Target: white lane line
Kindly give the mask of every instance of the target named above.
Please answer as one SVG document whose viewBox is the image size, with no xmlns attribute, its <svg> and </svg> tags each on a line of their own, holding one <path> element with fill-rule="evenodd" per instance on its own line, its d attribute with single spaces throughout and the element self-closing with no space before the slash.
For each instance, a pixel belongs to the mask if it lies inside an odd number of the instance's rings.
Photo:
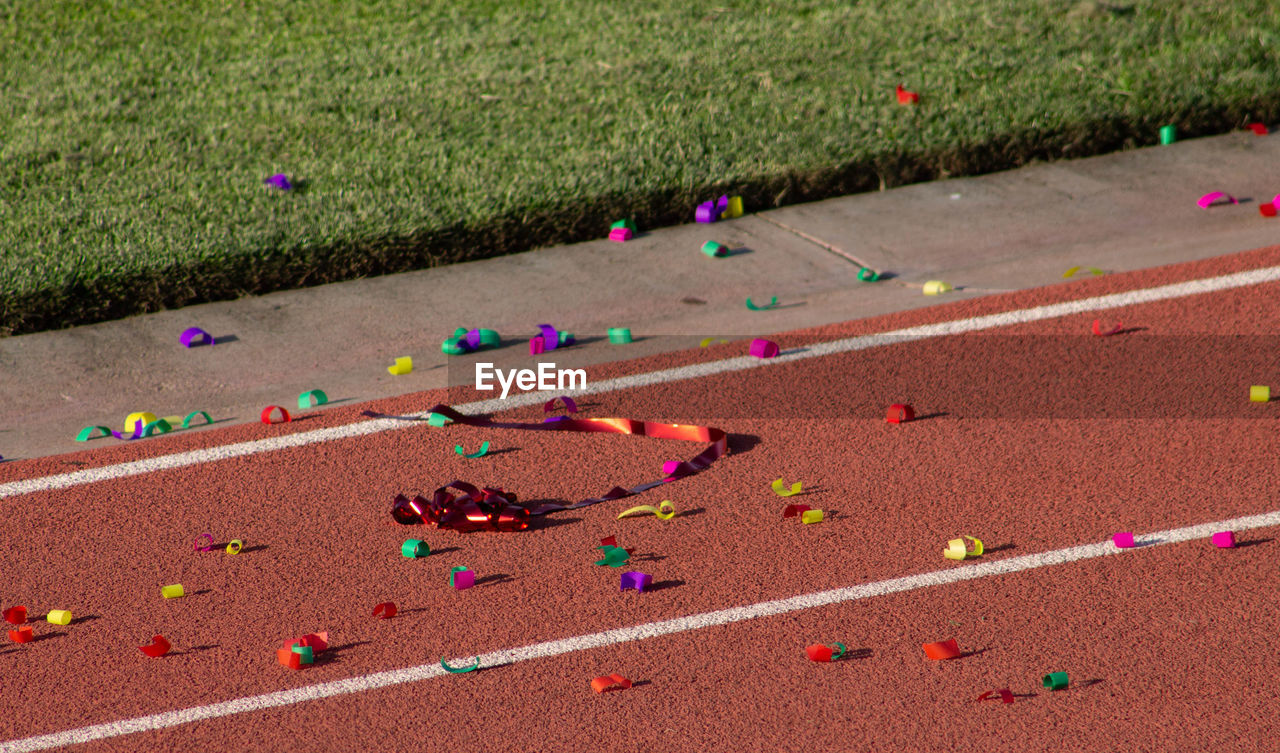
<svg viewBox="0 0 1280 753">
<path fill-rule="evenodd" d="M 1241 531 L 1280 525 L 1280 511 L 1150 533 L 1136 537 L 1136 549 L 1118 549 L 1109 541 L 963 566 L 721 610 L 486 653 L 478 657 L 484 669 L 624 643 L 830 605 L 1117 554 L 1139 552 L 1152 545 L 1169 544 L 1206 538 L 1221 530 Z M 182 725 L 200 720 L 224 717 L 435 678 L 446 674 L 439 663 L 433 663 L 200 706 L 3 742 L 0 753 L 24 753 Z M 473 656 L 449 661 L 452 666 L 472 664 Z"/>
<path fill-rule="evenodd" d="M 1280 265 L 1222 276 L 965 319 L 930 324 L 816 344 L 766 360 L 745 356 L 594 382 L 571 394 L 588 395 L 710 376 L 728 372 L 758 368 L 892 344 L 985 330 L 1081 313 L 1152 302 L 1238 288 L 1280 280 Z M 295 434 L 232 444 L 72 472 L 0 484 L 0 499 L 34 492 L 57 489 L 312 444 L 419 426 L 419 422 L 390 419 L 376 419 Z M 453 406 L 462 413 L 487 413 L 541 403 L 559 393 L 533 392 Z M 425 412 L 409 415 L 424 419 Z"/>
</svg>

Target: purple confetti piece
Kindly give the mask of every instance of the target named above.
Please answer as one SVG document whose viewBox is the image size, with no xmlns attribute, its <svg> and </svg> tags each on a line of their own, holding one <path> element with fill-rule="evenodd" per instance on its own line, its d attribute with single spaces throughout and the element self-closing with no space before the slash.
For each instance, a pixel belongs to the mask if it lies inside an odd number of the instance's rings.
<svg viewBox="0 0 1280 753">
<path fill-rule="evenodd" d="M 636 571 L 623 573 L 621 577 L 621 585 L 620 590 L 624 591 L 630 588 L 634 588 L 638 592 L 643 592 L 645 588 L 651 585 L 652 579 L 651 575 Z"/>
<path fill-rule="evenodd" d="M 198 327 L 192 327 L 183 331 L 180 336 L 180 341 L 186 348 L 190 348 L 196 345 L 206 345 L 211 346 L 215 344 L 214 339 L 209 333 Z M 198 338 L 199 342 L 192 343 Z"/>
<path fill-rule="evenodd" d="M 695 215 L 696 222 L 701 223 L 708 223 L 715 222 L 719 216 L 717 212 L 713 201 L 708 201 L 698 205 Z"/>
<path fill-rule="evenodd" d="M 538 327 L 542 333 L 544 351 L 554 350 L 559 344 L 559 333 L 551 324 L 539 324 Z"/>
<path fill-rule="evenodd" d="M 555 416 L 555 417 L 544 418 L 544 423 L 558 422 L 559 421 L 569 420 L 568 416 Z"/>
<path fill-rule="evenodd" d="M 285 191 L 291 190 L 292 185 L 288 179 L 284 174 L 275 174 L 264 180 L 264 183 L 269 186 Z"/>
</svg>

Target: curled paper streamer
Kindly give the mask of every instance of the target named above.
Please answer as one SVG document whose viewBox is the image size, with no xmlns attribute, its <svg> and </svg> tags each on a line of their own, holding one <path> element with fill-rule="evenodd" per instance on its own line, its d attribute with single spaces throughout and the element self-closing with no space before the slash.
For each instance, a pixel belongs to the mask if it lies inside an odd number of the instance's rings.
<svg viewBox="0 0 1280 753">
<path fill-rule="evenodd" d="M 1255 385 L 1250 387 L 1249 396 L 1250 401 L 1255 402 L 1269 402 L 1270 398 L 1270 391 L 1269 386 L 1263 386 Z"/>
<path fill-rule="evenodd" d="M 992 698 L 999 698 L 1003 703 L 1008 704 L 1013 703 L 1014 699 L 1013 695 L 1009 689 L 1005 689 L 993 690 L 985 692 L 977 698 L 978 702 Z"/>
<path fill-rule="evenodd" d="M 1112 540 L 1114 545 L 1118 548 L 1131 548 L 1135 545 L 1133 532 L 1120 532 L 1113 534 Z"/>
<path fill-rule="evenodd" d="M 153 636 L 152 641 L 149 645 L 141 646 L 138 649 L 147 656 L 153 658 L 157 658 L 163 656 L 169 652 L 171 648 L 170 642 L 161 635 L 158 634 Z"/>
<path fill-rule="evenodd" d="M 615 242 L 625 242 L 631 240 L 634 235 L 633 231 L 624 227 L 611 229 L 608 236 L 608 239 Z"/>
<path fill-rule="evenodd" d="M 652 584 L 652 576 L 638 571 L 632 571 L 621 574 L 620 590 L 624 591 L 631 588 L 641 593 Z"/>
<path fill-rule="evenodd" d="M 198 410 L 190 413 L 184 418 L 183 418 L 181 423 L 183 429 L 190 428 L 190 425 L 193 419 L 198 416 L 203 418 L 206 424 L 211 424 L 213 423 L 211 415 L 207 411 Z"/>
<path fill-rule="evenodd" d="M 880 274 L 877 272 L 866 267 L 862 267 L 858 273 L 858 279 L 865 282 L 872 282 L 880 280 Z"/>
<path fill-rule="evenodd" d="M 264 179 L 264 185 L 284 191 L 288 191 L 292 189 L 292 185 L 285 174 L 276 174 Z"/>
<path fill-rule="evenodd" d="M 1235 534 L 1231 531 L 1214 532 L 1210 538 L 1214 546 L 1220 548 L 1232 548 L 1236 547 Z"/>
<path fill-rule="evenodd" d="M 424 541 L 416 539 L 408 539 L 402 543 L 401 553 L 404 558 L 417 558 L 429 556 L 430 552 L 430 547 Z"/>
<path fill-rule="evenodd" d="M 949 540 L 947 549 L 943 552 L 945 558 L 958 561 L 966 559 L 966 557 L 977 557 L 981 556 L 984 550 L 983 545 L 981 541 L 973 537 L 965 535 L 960 538 Z M 968 539 L 972 544 L 972 550 L 966 544 L 964 539 Z"/>
<path fill-rule="evenodd" d="M 470 672 L 476 670 L 480 667 L 480 660 L 477 656 L 473 665 L 466 667 L 452 667 L 443 657 L 440 662 L 443 669 L 452 674 L 460 674 Z"/>
<path fill-rule="evenodd" d="M 630 680 L 618 674 L 597 677 L 592 680 L 591 685 L 594 692 L 598 693 L 602 693 L 629 689 L 632 685 Z"/>
<path fill-rule="evenodd" d="M 52 610 L 46 614 L 46 619 L 49 623 L 63 626 L 68 625 L 72 619 L 72 612 L 68 610 Z"/>
<path fill-rule="evenodd" d="M 543 406 L 544 412 L 549 412 L 555 409 L 557 401 L 561 401 L 566 410 L 570 413 L 575 413 L 578 409 L 576 403 L 572 398 L 565 396 L 558 396 L 546 402 Z"/>
<path fill-rule="evenodd" d="M 1122 331 L 1122 325 L 1118 324 L 1109 331 L 1103 332 L 1101 328 L 1101 324 L 1099 319 L 1094 319 L 1092 326 L 1092 331 L 1095 336 L 1109 336 L 1117 334 Z"/>
<path fill-rule="evenodd" d="M 809 645 L 805 650 L 810 660 L 816 662 L 830 662 L 839 660 L 846 652 L 846 648 L 843 643 L 835 642 L 834 645 L 835 648 L 823 645 Z"/>
<path fill-rule="evenodd" d="M 113 432 L 109 427 L 103 426 L 86 426 L 76 436 L 75 441 L 80 442 L 84 442 L 92 439 L 94 431 L 101 432 L 100 436 L 105 437 L 113 436 Z"/>
<path fill-rule="evenodd" d="M 29 626 L 23 626 L 15 630 L 9 630 L 8 635 L 11 640 L 18 643 L 27 643 L 34 640 L 33 628 Z"/>
<path fill-rule="evenodd" d="M 767 310 L 776 307 L 778 303 L 778 300 L 776 296 L 772 296 L 770 302 L 763 306 L 761 306 L 754 304 L 750 297 L 746 299 L 746 307 L 752 311 L 758 311 Z"/>
<path fill-rule="evenodd" d="M 923 295 L 938 295 L 949 291 L 953 291 L 954 287 L 945 281 L 935 280 L 925 282 L 923 289 Z"/>
<path fill-rule="evenodd" d="M 192 327 L 183 331 L 180 335 L 180 341 L 183 346 L 189 349 L 196 346 L 203 345 L 211 346 L 215 344 L 214 339 L 209 333 L 198 327 Z"/>
<path fill-rule="evenodd" d="M 4 610 L 3 615 L 6 622 L 15 625 L 20 625 L 26 623 L 28 610 L 25 606 L 18 605 Z"/>
<path fill-rule="evenodd" d="M 729 250 L 726 245 L 713 241 L 706 241 L 701 248 L 702 253 L 707 256 L 713 258 L 720 258 L 726 256 Z"/>
<path fill-rule="evenodd" d="M 886 417 L 887 422 L 895 424 L 900 424 L 914 420 L 915 416 L 913 408 L 909 405 L 905 404 L 894 404 L 889 407 Z"/>
<path fill-rule="evenodd" d="M 459 566 L 452 568 L 450 575 L 450 585 L 456 590 L 464 590 L 474 586 L 475 580 L 475 574 L 465 566 Z"/>
<path fill-rule="evenodd" d="M 209 532 L 205 532 L 200 534 L 193 542 L 193 548 L 199 552 L 207 552 L 212 550 L 215 540 L 213 534 Z"/>
<path fill-rule="evenodd" d="M 1220 191 L 1214 191 L 1205 194 L 1198 199 L 1197 203 L 1199 207 L 1206 210 L 1224 200 L 1229 203 L 1234 204 L 1240 203 L 1235 197 Z"/>
<path fill-rule="evenodd" d="M 719 339 L 711 337 L 708 337 L 701 340 L 699 347 L 703 348 L 708 347 L 712 344 L 717 342 L 720 344 L 726 344 L 730 341 L 723 339 Z"/>
<path fill-rule="evenodd" d="M 397 613 L 397 608 L 394 602 L 386 602 L 376 605 L 371 615 L 383 619 L 389 619 L 394 617 Z"/>
<path fill-rule="evenodd" d="M 767 339 L 757 338 L 752 341 L 749 351 L 750 355 L 758 358 L 765 359 L 776 357 L 779 352 L 779 346 L 775 343 Z"/>
<path fill-rule="evenodd" d="M 282 407 L 274 405 L 269 405 L 261 411 L 260 419 L 263 424 L 270 425 L 277 423 L 283 423 L 292 421 L 289 413 Z M 271 416 L 273 411 L 279 411 L 281 418 L 279 421 L 273 421 Z"/>
<path fill-rule="evenodd" d="M 919 102 L 919 94 L 904 89 L 901 85 L 896 85 L 896 92 L 897 100 L 901 105 L 916 104 Z"/>
<path fill-rule="evenodd" d="M 809 524 L 822 522 L 824 518 L 824 514 L 822 510 L 816 510 L 813 509 L 804 511 L 800 515 L 802 524 Z"/>
<path fill-rule="evenodd" d="M 328 400 L 327 394 L 323 390 L 317 389 L 313 389 L 300 394 L 298 398 L 298 409 L 306 409 L 312 407 L 313 404 L 317 406 L 326 404 Z"/>
<path fill-rule="evenodd" d="M 167 433 L 172 431 L 172 425 L 165 419 L 158 419 L 145 425 L 141 435 L 143 437 L 149 437 L 156 433 Z"/>
<path fill-rule="evenodd" d="M 783 511 L 783 518 L 789 518 L 799 516 L 810 510 L 809 505 L 797 504 L 788 504 Z"/>
<path fill-rule="evenodd" d="M 455 445 L 455 452 L 462 457 L 470 459 L 474 459 L 485 456 L 489 450 L 490 442 L 486 440 L 487 441 L 482 442 L 480 449 L 474 453 L 466 453 L 461 445 Z"/>
<path fill-rule="evenodd" d="M 228 544 L 225 549 L 226 554 L 231 555 L 236 555 L 243 549 L 243 542 L 238 539 L 233 539 Z"/>
<path fill-rule="evenodd" d="M 620 513 L 617 517 L 618 520 L 626 517 L 643 515 L 650 513 L 663 520 L 668 520 L 674 517 L 676 513 L 673 503 L 668 500 L 663 500 L 657 508 L 651 505 L 642 505 L 630 508 Z"/>
<path fill-rule="evenodd" d="M 960 655 L 957 642 L 954 638 L 946 641 L 924 644 L 923 649 L 927 657 L 934 660 L 945 660 L 958 658 Z"/>
<path fill-rule="evenodd" d="M 1070 278 L 1082 269 L 1086 270 L 1095 276 L 1101 276 L 1105 274 L 1104 271 L 1095 267 L 1087 267 L 1073 266 L 1065 271 L 1062 276 L 1065 279 Z"/>
<path fill-rule="evenodd" d="M 397 357 L 393 365 L 387 368 L 388 372 L 393 375 L 406 375 L 412 372 L 413 368 L 412 357 Z"/>
<path fill-rule="evenodd" d="M 788 489 L 781 477 L 771 483 L 771 488 L 775 494 L 781 497 L 789 497 L 798 494 L 802 491 L 802 482 L 796 482 Z"/>
<path fill-rule="evenodd" d="M 1064 672 L 1053 672 L 1043 676 L 1042 681 L 1043 687 L 1056 691 L 1067 687 L 1069 683 L 1068 673 Z"/>
<path fill-rule="evenodd" d="M 174 584 L 161 587 L 161 594 L 163 598 L 168 599 L 185 597 L 185 592 L 183 586 L 180 584 Z"/>
</svg>

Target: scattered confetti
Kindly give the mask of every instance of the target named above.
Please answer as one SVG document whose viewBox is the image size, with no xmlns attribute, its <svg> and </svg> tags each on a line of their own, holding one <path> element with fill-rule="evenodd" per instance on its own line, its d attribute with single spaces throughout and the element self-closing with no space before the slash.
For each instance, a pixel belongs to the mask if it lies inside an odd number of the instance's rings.
<svg viewBox="0 0 1280 753">
<path fill-rule="evenodd" d="M 452 674 L 460 674 L 470 672 L 476 670 L 480 667 L 480 660 L 477 656 L 473 665 L 465 667 L 452 667 L 443 657 L 440 662 L 443 669 Z"/>
<path fill-rule="evenodd" d="M 382 619 L 389 619 L 394 617 L 397 613 L 397 608 L 394 602 L 385 602 L 376 605 L 372 612 L 372 616 Z"/>
<path fill-rule="evenodd" d="M 482 457 L 488 453 L 490 446 L 490 442 L 486 440 L 482 442 L 480 449 L 474 453 L 467 453 L 461 445 L 455 445 L 455 452 L 462 457 L 470 459 L 474 459 Z"/>
<path fill-rule="evenodd" d="M 472 587 L 475 583 L 475 574 L 465 566 L 459 566 L 452 568 L 450 575 L 450 586 L 457 590 L 464 590 Z"/>
<path fill-rule="evenodd" d="M 858 273 L 858 279 L 865 282 L 872 282 L 879 281 L 881 277 L 880 273 L 866 267 L 862 267 Z"/>
<path fill-rule="evenodd" d="M 576 402 L 572 398 L 565 396 L 557 396 L 547 401 L 543 406 L 544 413 L 549 412 L 556 409 L 556 402 L 560 401 L 569 413 L 576 413 L 578 409 Z"/>
<path fill-rule="evenodd" d="M 800 516 L 811 509 L 808 505 L 800 504 L 788 504 L 783 511 L 783 518 L 788 518 Z"/>
<path fill-rule="evenodd" d="M 953 286 L 945 281 L 936 280 L 924 282 L 923 289 L 923 294 L 932 296 L 955 290 Z"/>
<path fill-rule="evenodd" d="M 1255 402 L 1269 402 L 1270 398 L 1270 390 L 1269 386 L 1254 385 L 1250 387 L 1249 394 L 1250 401 Z"/>
<path fill-rule="evenodd" d="M 183 586 L 180 584 L 174 584 L 161 587 L 161 596 L 166 599 L 180 598 L 185 596 L 185 592 Z"/>
<path fill-rule="evenodd" d="M 934 660 L 945 660 L 958 658 L 960 653 L 956 639 L 951 639 L 946 641 L 923 644 L 923 649 L 927 657 Z"/>
<path fill-rule="evenodd" d="M 1114 545 L 1118 548 L 1130 548 L 1134 547 L 1134 535 L 1130 532 L 1120 532 L 1114 534 L 1112 538 Z"/>
<path fill-rule="evenodd" d="M 1006 688 L 1005 689 L 993 690 L 985 692 L 977 698 L 978 702 L 992 698 L 999 698 L 1004 704 L 1009 704 L 1014 702 L 1014 697 L 1010 690 Z"/>
<path fill-rule="evenodd" d="M 896 90 L 897 101 L 903 105 L 918 104 L 919 100 L 919 96 L 917 93 L 906 90 L 901 85 L 897 85 Z"/>
<path fill-rule="evenodd" d="M 1176 140 L 1176 127 L 1173 125 L 1167 125 L 1160 128 L 1159 133 L 1159 143 L 1162 145 L 1168 145 L 1174 143 Z"/>
<path fill-rule="evenodd" d="M 652 576 L 635 570 L 621 574 L 620 590 L 624 591 L 631 588 L 641 593 L 652 584 Z"/>
<path fill-rule="evenodd" d="M 193 542 L 193 547 L 196 552 L 206 552 L 211 551 L 215 542 L 215 538 L 211 532 L 203 532 Z"/>
<path fill-rule="evenodd" d="M 412 357 L 397 357 L 393 365 L 386 368 L 391 375 L 406 375 L 412 372 L 413 368 Z"/>
<path fill-rule="evenodd" d="M 170 642 L 161 635 L 158 634 L 153 636 L 151 644 L 139 647 L 139 650 L 147 656 L 153 658 L 158 658 L 167 654 L 171 648 Z"/>
<path fill-rule="evenodd" d="M 1042 679 L 1043 687 L 1056 691 L 1067 687 L 1069 683 L 1068 673 L 1064 672 L 1055 672 L 1044 675 Z"/>
<path fill-rule="evenodd" d="M 701 248 L 702 253 L 711 258 L 721 258 L 727 255 L 729 250 L 726 245 L 713 241 L 706 241 Z"/>
<path fill-rule="evenodd" d="M 313 405 L 318 406 L 328 404 L 328 399 L 327 395 L 323 390 L 317 389 L 313 389 L 300 394 L 298 398 L 298 409 L 306 409 L 312 407 Z"/>
<path fill-rule="evenodd" d="M 616 519 L 621 519 L 625 517 L 638 516 L 651 513 L 658 518 L 664 520 L 668 520 L 672 518 L 677 514 L 673 503 L 668 500 L 663 500 L 657 508 L 651 505 L 642 505 L 630 508 L 620 513 Z"/>
<path fill-rule="evenodd" d="M 275 174 L 265 179 L 264 184 L 270 187 L 283 191 L 288 191 L 292 189 L 292 185 L 285 174 Z"/>
<path fill-rule="evenodd" d="M 208 412 L 201 410 L 190 412 L 184 419 L 183 417 L 181 424 L 183 429 L 190 428 L 190 425 L 193 419 L 198 416 L 203 418 L 206 424 L 212 424 L 213 420 L 211 416 Z"/>
<path fill-rule="evenodd" d="M 448 355 L 459 355 L 477 351 L 484 347 L 498 347 L 501 343 L 501 337 L 495 330 L 480 328 L 468 329 L 464 327 L 458 327 L 453 334 L 442 343 L 442 352 Z"/>
<path fill-rule="evenodd" d="M 214 338 L 206 331 L 198 327 L 192 327 L 183 331 L 180 335 L 180 341 L 183 346 L 189 349 L 201 345 L 213 346 L 215 343 Z"/>
<path fill-rule="evenodd" d="M 984 550 L 983 545 L 981 541 L 973 537 L 965 535 L 960 538 L 953 539 L 948 541 L 948 547 L 943 552 L 944 557 L 948 559 L 961 561 L 969 557 L 978 557 L 982 555 Z M 968 539 L 972 544 L 971 548 L 966 545 L 965 539 Z"/>
<path fill-rule="evenodd" d="M 408 558 L 417 558 L 429 556 L 430 552 L 430 547 L 424 541 L 416 539 L 408 539 L 402 543 L 401 552 L 403 557 Z"/>
<path fill-rule="evenodd" d="M 269 405 L 263 409 L 260 416 L 261 422 L 267 425 L 289 422 L 292 420 L 290 414 L 282 407 L 274 405 Z M 271 416 L 273 411 L 279 411 L 281 418 L 279 421 L 273 421 Z"/>
<path fill-rule="evenodd" d="M 32 627 L 23 625 L 16 630 L 9 630 L 8 635 L 11 640 L 18 643 L 27 643 L 33 640 L 34 636 Z"/>
<path fill-rule="evenodd" d="M 1261 122 L 1249 123 L 1247 128 L 1252 131 L 1255 135 L 1262 136 L 1267 135 L 1269 132 L 1267 126 Z"/>
<path fill-rule="evenodd" d="M 243 542 L 239 539 L 233 539 L 228 544 L 225 549 L 226 554 L 233 555 L 239 554 L 243 547 Z"/>
<path fill-rule="evenodd" d="M 63 626 L 69 625 L 73 618 L 71 610 L 50 610 L 46 616 L 47 623 Z"/>
<path fill-rule="evenodd" d="M 1239 202 L 1235 197 L 1220 191 L 1214 191 L 1203 195 L 1197 201 L 1198 206 L 1203 209 L 1208 209 L 1212 206 L 1216 206 L 1222 201 L 1232 204 L 1238 204 Z"/>
<path fill-rule="evenodd" d="M 1236 547 L 1235 534 L 1231 531 L 1214 532 L 1210 538 L 1214 546 L 1220 548 L 1232 548 Z"/>
<path fill-rule="evenodd" d="M 1088 271 L 1094 276 L 1101 276 L 1105 274 L 1104 271 L 1095 267 L 1089 267 L 1073 266 L 1065 271 L 1062 276 L 1065 279 L 1070 278 L 1082 269 Z"/>
<path fill-rule="evenodd" d="M 765 359 L 776 357 L 779 352 L 779 346 L 775 343 L 769 340 L 761 338 L 757 338 L 752 341 L 749 351 L 750 355 L 758 358 Z"/>
<path fill-rule="evenodd" d="M 834 647 L 814 644 L 806 647 L 805 651 L 811 661 L 825 663 L 839 660 L 846 652 L 846 648 L 844 644 L 835 641 Z"/>
<path fill-rule="evenodd" d="M 631 688 L 632 684 L 630 680 L 618 674 L 608 675 L 594 678 L 591 683 L 592 689 L 597 693 L 603 693 L 624 690 Z"/>
<path fill-rule="evenodd" d="M 822 510 L 814 509 L 810 509 L 801 513 L 800 517 L 803 524 L 810 524 L 822 522 L 824 519 L 824 514 Z"/>
<path fill-rule="evenodd" d="M 611 344 L 628 344 L 634 342 L 630 328 L 609 328 L 607 331 L 608 339 Z"/>
<path fill-rule="evenodd" d="M 750 297 L 746 299 L 746 307 L 752 311 L 760 311 L 772 309 L 778 305 L 778 300 L 777 296 L 772 296 L 770 301 L 767 305 L 761 306 L 754 304 Z"/>
<path fill-rule="evenodd" d="M 1095 319 L 1092 324 L 1092 331 L 1095 336 L 1111 336 L 1120 333 L 1123 329 L 1122 325 L 1118 324 L 1109 331 L 1103 333 L 1101 326 L 1101 322 L 1099 319 Z"/>
<path fill-rule="evenodd" d="M 392 506 L 392 516 L 398 522 L 405 525 L 425 523 L 441 529 L 449 528 L 463 532 L 482 530 L 507 531 L 522 531 L 528 527 L 531 511 L 516 502 L 516 495 L 490 488 L 481 489 L 461 481 L 455 481 L 434 491 L 431 500 L 419 495 L 411 499 L 398 494 Z M 450 488 L 457 489 L 460 493 L 451 492 Z"/>
<path fill-rule="evenodd" d="M 905 404 L 894 404 L 889 407 L 886 417 L 887 423 L 899 424 L 909 422 L 915 419 L 915 414 L 912 406 Z"/>
<path fill-rule="evenodd" d="M 19 605 L 4 609 L 3 616 L 6 622 L 15 625 L 20 625 L 26 623 L 28 609 L 24 606 Z"/>
<path fill-rule="evenodd" d="M 791 485 L 789 489 L 784 483 L 784 479 L 781 477 L 771 483 L 771 488 L 775 494 L 781 497 L 789 497 L 798 494 L 802 491 L 802 482 L 797 482 Z"/>
<path fill-rule="evenodd" d="M 325 651 L 329 644 L 329 636 L 328 632 L 313 634 L 308 634 L 296 639 L 284 641 L 282 648 L 276 650 L 279 663 L 292 669 L 299 669 L 303 666 L 314 663 L 314 655 Z"/>
</svg>

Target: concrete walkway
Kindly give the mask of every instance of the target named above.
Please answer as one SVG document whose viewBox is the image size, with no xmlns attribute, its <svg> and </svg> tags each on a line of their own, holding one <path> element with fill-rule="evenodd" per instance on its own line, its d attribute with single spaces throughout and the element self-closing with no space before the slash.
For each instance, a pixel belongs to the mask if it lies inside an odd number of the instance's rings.
<svg viewBox="0 0 1280 753">
<path fill-rule="evenodd" d="M 161 416 L 204 410 L 227 422 L 256 421 L 264 405 L 295 406 L 298 393 L 320 387 L 335 401 L 363 401 L 452 384 L 473 383 L 475 360 L 491 360 L 502 368 L 529 367 L 527 341 L 544 321 L 576 334 L 580 344 L 557 359 L 558 365 L 580 366 L 694 346 L 703 336 L 753 336 L 943 303 L 950 300 L 1061 282 L 1062 271 L 1078 264 L 1123 271 L 1215 256 L 1280 243 L 1280 218 L 1263 219 L 1256 208 L 1280 191 L 1273 166 L 1280 161 L 1280 135 L 1260 137 L 1244 132 L 965 179 L 947 180 L 762 212 L 725 222 L 654 230 L 622 245 L 603 240 L 429 270 L 204 305 L 67 330 L 0 339 L 0 454 L 9 459 L 39 457 L 117 442 L 113 438 L 75 443 L 78 430 L 94 423 L 121 429 L 127 413 L 146 410 Z M 458 326 L 495 328 L 503 337 L 503 347 L 483 356 L 456 357 L 450 367 L 439 345 Z M 184 349 L 177 336 L 195 325 L 219 338 L 217 346 Z M 1214 189 L 1234 194 L 1242 204 L 1200 210 L 1195 199 Z M 944 279 L 959 288 L 941 297 L 924 297 L 920 285 L 929 279 Z M 608 327 L 630 327 L 637 343 L 612 346 L 604 336 Z M 709 239 L 738 250 L 728 257 L 712 260 L 698 250 Z M 861 265 L 894 274 L 891 280 L 868 285 L 856 277 Z M 414 373 L 394 378 L 385 368 L 405 354 L 414 358 Z M 771 311 L 749 312 L 743 301 L 767 302 L 772 295 L 783 305 Z"/>
</svg>

